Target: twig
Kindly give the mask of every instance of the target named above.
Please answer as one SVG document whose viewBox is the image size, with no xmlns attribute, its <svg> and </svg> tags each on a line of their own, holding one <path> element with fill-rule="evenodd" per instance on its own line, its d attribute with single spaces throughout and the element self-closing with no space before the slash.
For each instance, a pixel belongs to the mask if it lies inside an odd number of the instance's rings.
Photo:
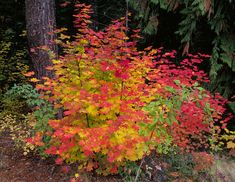
<svg viewBox="0 0 235 182">
<path fill-rule="evenodd" d="M 144 156 L 143 159 L 141 161 L 139 168 L 138 168 L 136 176 L 134 182 L 137 182 L 138 179 L 140 174 L 140 170 L 142 166 L 144 161 Z"/>
</svg>

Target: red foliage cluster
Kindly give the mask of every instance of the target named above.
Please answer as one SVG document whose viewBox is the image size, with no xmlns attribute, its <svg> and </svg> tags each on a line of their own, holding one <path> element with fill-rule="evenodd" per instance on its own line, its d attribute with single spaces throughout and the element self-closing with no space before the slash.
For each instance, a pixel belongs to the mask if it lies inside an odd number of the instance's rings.
<svg viewBox="0 0 235 182">
<path fill-rule="evenodd" d="M 170 86 L 177 90 L 179 95 L 183 94 L 183 87 L 191 89 L 191 93 L 186 100 L 182 100 L 182 105 L 176 117 L 178 123 L 174 122 L 171 129 L 171 133 L 173 137 L 175 143 L 183 149 L 189 150 L 204 149 L 209 147 L 209 143 L 208 138 L 213 132 L 220 132 L 220 127 L 215 127 L 215 125 L 222 125 L 222 129 L 226 127 L 226 123 L 229 119 L 229 117 L 224 119 L 223 115 L 225 111 L 225 105 L 228 101 L 218 94 L 213 95 L 209 91 L 197 86 L 210 81 L 204 71 L 198 69 L 198 65 L 204 60 L 211 56 L 203 54 L 193 55 L 189 54 L 188 56 L 177 65 L 169 61 L 175 58 L 176 51 L 171 51 L 173 52 L 160 54 L 157 57 L 158 62 L 156 63 L 157 69 L 149 78 L 160 84 L 162 89 L 158 91 L 165 97 L 172 97 L 172 94 L 168 92 L 165 88 L 165 86 Z M 177 85 L 175 80 L 179 81 Z M 216 128 L 218 131 L 213 130 Z"/>
<path fill-rule="evenodd" d="M 207 170 L 209 168 L 214 164 L 214 160 L 213 156 L 205 152 L 193 152 L 192 154 L 194 162 L 195 162 L 194 170 L 195 170 L 199 172 L 204 171 L 202 170 Z"/>
</svg>

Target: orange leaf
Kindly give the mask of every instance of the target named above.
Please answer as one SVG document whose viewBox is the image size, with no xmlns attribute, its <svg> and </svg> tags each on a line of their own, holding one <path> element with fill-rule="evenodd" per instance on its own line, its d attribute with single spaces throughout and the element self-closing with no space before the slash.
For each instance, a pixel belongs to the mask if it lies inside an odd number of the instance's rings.
<svg viewBox="0 0 235 182">
<path fill-rule="evenodd" d="M 181 175 L 177 172 L 171 172 L 170 175 L 174 177 L 179 177 Z"/>
<path fill-rule="evenodd" d="M 55 68 L 52 66 L 48 66 L 47 65 L 46 70 L 53 70 Z"/>
<path fill-rule="evenodd" d="M 49 80 L 49 78 L 44 76 L 41 78 L 44 80 Z"/>
<path fill-rule="evenodd" d="M 22 75 L 29 77 L 34 75 L 36 73 L 32 71 L 30 72 L 25 73 Z"/>
</svg>

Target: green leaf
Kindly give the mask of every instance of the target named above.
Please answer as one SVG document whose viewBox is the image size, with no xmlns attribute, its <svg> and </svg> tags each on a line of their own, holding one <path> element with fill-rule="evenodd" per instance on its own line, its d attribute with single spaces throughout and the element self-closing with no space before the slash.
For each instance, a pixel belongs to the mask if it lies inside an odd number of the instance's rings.
<svg viewBox="0 0 235 182">
<path fill-rule="evenodd" d="M 180 85 L 181 84 L 180 80 L 174 80 L 174 81 L 176 85 Z"/>
</svg>

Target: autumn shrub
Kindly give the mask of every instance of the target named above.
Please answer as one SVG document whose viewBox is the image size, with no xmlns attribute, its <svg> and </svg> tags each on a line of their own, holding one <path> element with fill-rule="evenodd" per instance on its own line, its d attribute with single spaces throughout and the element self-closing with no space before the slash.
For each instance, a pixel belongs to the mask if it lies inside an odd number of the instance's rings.
<svg viewBox="0 0 235 182">
<path fill-rule="evenodd" d="M 200 86 L 202 82 L 209 82 L 204 72 L 199 70 L 196 65 L 200 63 L 208 55 L 189 55 L 179 65 L 175 65 L 168 60 L 175 58 L 175 51 L 163 54 L 161 49 L 146 48 L 143 52 L 136 49 L 136 39 L 139 38 L 138 31 L 132 31 L 130 38 L 126 34 L 127 30 L 124 19 L 117 20 L 104 31 L 96 32 L 89 28 L 90 20 L 90 7 L 80 3 L 76 7 L 79 12 L 75 17 L 75 26 L 79 32 L 72 38 L 66 35 L 63 29 L 57 31 L 58 37 L 57 43 L 63 48 L 63 52 L 59 59 L 53 60 L 54 65 L 46 68 L 54 71 L 54 78 L 43 77 L 43 83 L 36 86 L 43 98 L 51 103 L 55 109 L 64 111 L 62 118 L 49 119 L 48 123 L 53 130 L 48 131 L 39 129 L 32 141 L 33 143 L 46 148 L 45 153 L 59 156 L 55 162 L 60 165 L 64 162 L 71 163 L 78 163 L 80 169 L 89 171 L 94 170 L 102 174 L 116 173 L 119 166 L 125 165 L 126 161 L 137 161 L 154 150 L 160 153 L 167 153 L 173 147 L 179 147 L 183 151 L 205 150 L 208 146 L 209 142 L 213 143 L 213 134 L 219 132 L 214 123 L 221 121 L 224 107 L 225 100 L 218 95 L 214 96 Z M 47 143 L 43 142 L 46 137 L 50 137 Z M 225 123 L 221 122 L 225 128 Z"/>
<path fill-rule="evenodd" d="M 175 58 L 175 51 L 164 53 L 157 56 L 160 61 L 157 64 L 159 71 L 153 75 L 153 79 L 160 84 L 163 89 L 159 91 L 159 94 L 165 98 L 173 104 L 173 108 L 177 114 L 175 114 L 175 119 L 178 121 L 173 123 L 170 132 L 174 139 L 174 143 L 188 151 L 198 149 L 204 149 L 210 147 L 217 147 L 212 143 L 217 142 L 217 138 L 209 137 L 211 134 L 219 136 L 222 129 L 226 127 L 226 123 L 231 117 L 231 115 L 225 116 L 224 114 L 227 101 L 218 94 L 213 95 L 201 86 L 202 83 L 208 83 L 209 81 L 206 75 L 203 71 L 199 70 L 197 66 L 204 60 L 202 59 L 209 57 L 208 55 L 199 54 L 197 55 L 190 55 L 190 54 L 177 65 L 173 64 L 169 59 Z M 170 119 L 168 115 L 166 120 Z M 175 104 L 173 101 L 176 99 Z"/>
</svg>

